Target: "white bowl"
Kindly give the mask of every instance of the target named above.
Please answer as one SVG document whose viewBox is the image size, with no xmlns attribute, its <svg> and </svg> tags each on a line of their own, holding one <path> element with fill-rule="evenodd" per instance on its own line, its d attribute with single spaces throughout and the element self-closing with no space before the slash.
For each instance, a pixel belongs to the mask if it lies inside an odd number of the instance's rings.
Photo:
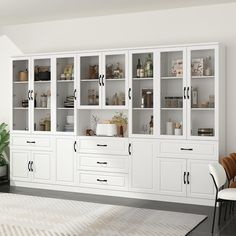
<svg viewBox="0 0 236 236">
<path fill-rule="evenodd" d="M 74 116 L 67 116 L 66 118 L 67 124 L 74 124 Z"/>
</svg>

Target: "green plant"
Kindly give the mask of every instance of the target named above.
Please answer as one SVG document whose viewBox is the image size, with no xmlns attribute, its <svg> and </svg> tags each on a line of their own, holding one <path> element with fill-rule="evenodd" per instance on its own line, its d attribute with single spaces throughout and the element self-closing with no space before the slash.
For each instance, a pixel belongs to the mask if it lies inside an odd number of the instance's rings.
<svg viewBox="0 0 236 236">
<path fill-rule="evenodd" d="M 3 166 L 7 164 L 7 162 L 4 155 L 7 148 L 9 144 L 10 133 L 9 132 L 6 128 L 7 126 L 7 124 L 3 123 L 0 126 L 0 166 Z"/>
</svg>

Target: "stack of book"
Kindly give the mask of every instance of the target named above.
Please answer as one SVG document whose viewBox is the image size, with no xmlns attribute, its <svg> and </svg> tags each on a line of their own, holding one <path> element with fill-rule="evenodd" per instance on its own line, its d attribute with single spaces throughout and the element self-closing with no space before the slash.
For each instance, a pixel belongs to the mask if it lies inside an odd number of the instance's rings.
<svg viewBox="0 0 236 236">
<path fill-rule="evenodd" d="M 66 101 L 64 101 L 64 107 L 69 108 L 74 108 L 74 96 L 67 96 L 66 99 Z"/>
</svg>

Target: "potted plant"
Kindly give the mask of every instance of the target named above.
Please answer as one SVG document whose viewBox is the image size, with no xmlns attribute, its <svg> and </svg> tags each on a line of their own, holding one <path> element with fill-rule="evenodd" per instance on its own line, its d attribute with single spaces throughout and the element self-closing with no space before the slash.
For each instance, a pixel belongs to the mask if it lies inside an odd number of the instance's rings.
<svg viewBox="0 0 236 236">
<path fill-rule="evenodd" d="M 6 176 L 7 174 L 7 165 L 6 154 L 5 152 L 9 144 L 9 139 L 10 135 L 8 130 L 6 129 L 7 125 L 8 124 L 2 123 L 0 126 L 0 177 Z"/>
<path fill-rule="evenodd" d="M 117 130 L 118 136 L 119 136 L 123 137 L 127 129 L 128 119 L 126 115 L 122 112 L 117 112 L 116 115 L 114 115 L 110 121 L 110 123 L 118 125 L 117 126 Z"/>
</svg>

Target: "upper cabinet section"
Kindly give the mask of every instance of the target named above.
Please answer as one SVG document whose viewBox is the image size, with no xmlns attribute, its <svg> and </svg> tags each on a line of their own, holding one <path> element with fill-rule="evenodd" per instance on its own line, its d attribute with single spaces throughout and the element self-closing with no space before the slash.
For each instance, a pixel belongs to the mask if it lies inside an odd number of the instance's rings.
<svg viewBox="0 0 236 236">
<path fill-rule="evenodd" d="M 131 109 L 129 114 L 132 118 L 132 125 L 130 125 L 130 134 L 133 136 L 154 136 L 154 128 L 157 111 L 153 108 L 156 108 L 155 99 L 157 90 L 156 87 L 156 78 L 155 73 L 156 67 L 159 67 L 157 62 L 154 59 L 154 50 L 136 50 L 130 52 L 130 64 L 130 82 L 129 97 L 131 101 Z"/>
<path fill-rule="evenodd" d="M 175 48 L 160 52 L 160 111 L 160 135 L 167 137 L 174 136 L 178 138 L 185 137 L 186 135 L 186 102 L 183 96 L 183 92 L 186 87 L 186 49 L 182 48 Z"/>
<path fill-rule="evenodd" d="M 87 54 L 83 54 L 79 56 L 79 69 L 80 67 L 79 76 L 80 96 L 79 109 L 98 109 L 102 108 L 111 109 L 125 109 L 128 107 L 127 100 L 127 88 L 128 84 L 127 71 L 127 52 L 118 51 L 118 52 L 101 53 Z"/>
<path fill-rule="evenodd" d="M 66 133 L 75 133 L 76 113 L 76 107 L 75 105 L 77 97 L 77 93 L 75 81 L 75 71 L 74 67 L 75 63 L 75 56 L 71 55 L 56 56 L 56 131 Z"/>
<path fill-rule="evenodd" d="M 33 131 L 48 132 L 52 131 L 51 130 L 51 110 L 52 108 L 51 104 L 52 76 L 51 70 L 52 66 L 52 59 L 49 57 L 44 58 L 38 57 L 40 58 L 34 58 L 33 61 L 33 80 L 32 87 L 33 93 L 32 91 L 33 101 Z"/>
<path fill-rule="evenodd" d="M 187 134 L 191 137 L 206 138 L 214 138 L 218 136 L 218 123 L 219 115 L 218 111 L 219 107 L 218 102 L 219 96 L 219 92 L 218 88 L 219 84 L 219 66 L 218 47 L 194 47 L 188 49 L 189 63 L 188 67 L 189 87 L 189 94 L 191 94 L 191 103 L 189 103 L 189 134 Z"/>
<path fill-rule="evenodd" d="M 119 50 L 114 50 L 58 54 L 13 58 L 12 67 L 12 131 L 19 132 L 63 134 L 84 136 L 85 135 L 105 135 L 106 131 L 97 129 L 102 127 L 106 124 L 111 124 L 113 136 L 126 137 L 202 140 L 219 140 L 219 128 L 223 122 L 224 92 L 224 76 L 223 72 L 224 62 L 221 47 L 217 44 L 208 44 L 150 48 Z"/>
<path fill-rule="evenodd" d="M 12 90 L 12 124 L 12 130 L 15 131 L 24 131 L 28 132 L 29 130 L 29 118 L 30 120 L 29 114 L 30 116 L 29 109 L 29 100 L 31 99 L 32 95 L 30 88 L 29 75 L 29 71 L 30 63 L 29 59 L 25 58 L 20 59 L 12 61 L 12 81 L 13 85 Z"/>
</svg>

